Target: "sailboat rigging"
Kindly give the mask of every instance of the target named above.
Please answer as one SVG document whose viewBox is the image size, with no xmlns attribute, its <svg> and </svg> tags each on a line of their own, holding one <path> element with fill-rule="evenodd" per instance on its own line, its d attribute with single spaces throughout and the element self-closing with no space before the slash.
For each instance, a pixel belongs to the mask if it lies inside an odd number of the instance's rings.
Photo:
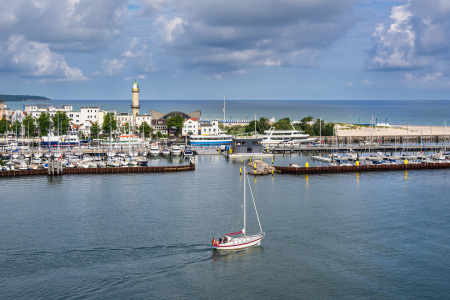
<svg viewBox="0 0 450 300">
<path fill-rule="evenodd" d="M 243 221 L 243 227 L 242 231 L 225 234 L 225 236 L 217 241 L 214 237 L 212 243 L 214 249 L 221 250 L 236 250 L 245 249 L 253 246 L 260 245 L 261 241 L 265 234 L 262 230 L 261 224 L 259 218 L 249 180 L 244 169 L 244 197 L 243 212 L 244 216 Z M 247 221 L 246 214 L 247 211 L 246 206 L 246 185 L 249 184 L 250 193 L 252 197 L 254 207 L 260 230 L 260 232 L 256 234 L 251 235 L 247 235 L 246 229 L 247 225 Z"/>
</svg>

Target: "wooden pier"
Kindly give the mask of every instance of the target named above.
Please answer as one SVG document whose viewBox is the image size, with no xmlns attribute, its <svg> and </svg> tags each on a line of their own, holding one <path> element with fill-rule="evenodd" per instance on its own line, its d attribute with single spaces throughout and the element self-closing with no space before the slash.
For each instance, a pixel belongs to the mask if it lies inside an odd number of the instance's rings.
<svg viewBox="0 0 450 300">
<path fill-rule="evenodd" d="M 130 167 L 118 167 L 96 168 L 65 168 L 57 172 L 55 168 L 52 174 L 48 169 L 26 170 L 22 170 L 6 171 L 0 172 L 0 177 L 16 177 L 20 176 L 41 175 L 84 174 L 111 174 L 134 173 L 154 173 L 171 172 L 190 171 L 195 170 L 195 163 L 190 163 L 189 165 L 171 166 Z"/>
<path fill-rule="evenodd" d="M 450 163 L 422 163 L 418 164 L 398 164 L 376 165 L 347 166 L 336 166 L 314 167 L 290 167 L 274 166 L 277 171 L 281 173 L 290 174 L 317 174 L 334 173 L 357 172 L 387 171 L 410 170 L 437 169 L 443 169 L 450 168 Z"/>
<path fill-rule="evenodd" d="M 279 154 L 289 154 L 307 152 L 305 153 L 318 152 L 316 153 L 323 152 L 327 153 L 334 152 L 345 152 L 351 150 L 355 152 L 392 152 L 390 153 L 399 152 L 419 152 L 423 151 L 428 152 L 434 152 L 436 153 L 445 148 L 450 149 L 450 145 L 423 145 L 417 144 L 405 146 L 393 145 L 370 145 L 372 146 L 362 145 L 349 144 L 347 145 L 334 146 L 328 145 L 320 145 L 301 146 L 293 147 L 272 147 L 268 149 L 268 153 Z"/>
</svg>

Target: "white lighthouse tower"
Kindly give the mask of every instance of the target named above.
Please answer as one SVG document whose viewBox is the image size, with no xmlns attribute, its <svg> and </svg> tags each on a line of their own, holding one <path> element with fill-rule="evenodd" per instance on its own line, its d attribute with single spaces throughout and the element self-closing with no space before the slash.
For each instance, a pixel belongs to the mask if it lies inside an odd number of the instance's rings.
<svg viewBox="0 0 450 300">
<path fill-rule="evenodd" d="M 136 116 L 139 115 L 139 107 L 140 109 L 139 100 L 139 87 L 137 82 L 135 79 L 132 90 L 132 104 L 131 106 L 133 118 L 133 127 L 135 126 L 136 122 Z"/>
</svg>

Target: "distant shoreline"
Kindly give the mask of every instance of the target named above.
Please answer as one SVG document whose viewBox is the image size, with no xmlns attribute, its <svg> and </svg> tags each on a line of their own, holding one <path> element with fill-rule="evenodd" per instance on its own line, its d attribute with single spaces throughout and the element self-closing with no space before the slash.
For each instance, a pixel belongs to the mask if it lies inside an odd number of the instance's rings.
<svg viewBox="0 0 450 300">
<path fill-rule="evenodd" d="M 2 100 L 5 102 L 36 102 L 40 101 L 44 102 L 51 101 L 51 99 L 42 96 L 28 95 L 8 95 L 0 94 L 0 100 Z"/>
</svg>

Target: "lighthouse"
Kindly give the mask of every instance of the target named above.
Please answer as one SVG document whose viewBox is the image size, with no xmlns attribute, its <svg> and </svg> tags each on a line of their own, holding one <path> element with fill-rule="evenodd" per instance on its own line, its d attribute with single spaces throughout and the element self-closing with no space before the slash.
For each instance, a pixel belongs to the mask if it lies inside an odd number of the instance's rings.
<svg viewBox="0 0 450 300">
<path fill-rule="evenodd" d="M 134 84 L 133 82 L 132 95 L 132 105 L 131 105 L 133 120 L 133 128 L 136 124 L 136 116 L 139 115 L 139 107 L 140 109 L 139 100 L 139 87 L 137 81 L 135 80 Z"/>
</svg>

